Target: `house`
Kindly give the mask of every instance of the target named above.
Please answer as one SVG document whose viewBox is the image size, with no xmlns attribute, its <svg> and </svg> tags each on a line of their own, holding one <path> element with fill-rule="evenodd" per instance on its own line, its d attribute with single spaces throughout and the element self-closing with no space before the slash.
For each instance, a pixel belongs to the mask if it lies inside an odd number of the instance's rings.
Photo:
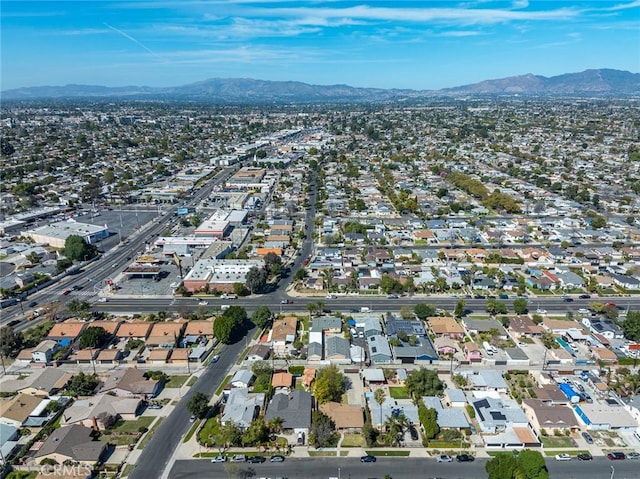
<svg viewBox="0 0 640 479">
<path fill-rule="evenodd" d="M 365 338 L 374 335 L 380 335 L 382 332 L 382 328 L 380 322 L 378 318 L 374 316 L 365 316 L 364 318 L 356 320 L 356 328 L 361 328 L 364 332 Z"/>
<path fill-rule="evenodd" d="M 123 351 L 116 349 L 106 349 L 101 351 L 100 351 L 96 359 L 97 362 L 101 364 L 110 364 L 115 365 L 119 364 L 123 357 Z"/>
<path fill-rule="evenodd" d="M 585 403 L 575 406 L 575 411 L 582 423 L 586 425 L 588 429 L 601 430 L 621 430 L 632 431 L 637 429 L 638 425 L 635 419 L 627 409 L 616 400 L 604 402 L 595 402 L 591 404 Z"/>
<path fill-rule="evenodd" d="M 129 369 L 114 371 L 105 381 L 100 390 L 101 393 L 112 393 L 120 397 L 132 397 L 151 398 L 156 397 L 163 387 L 163 382 L 147 378 L 145 372 L 134 368 L 127 368 Z"/>
<path fill-rule="evenodd" d="M 494 319 L 482 319 L 464 318 L 462 322 L 468 333 L 473 334 L 488 333 L 493 330 L 497 331 L 497 336 L 501 339 L 507 339 L 508 335 L 503 326 L 500 322 Z"/>
<path fill-rule="evenodd" d="M 188 322 L 185 328 L 184 333 L 185 336 L 190 336 L 205 337 L 211 339 L 214 337 L 213 332 L 213 320 L 193 320 Z"/>
<path fill-rule="evenodd" d="M 63 322 L 57 323 L 52 327 L 47 336 L 47 339 L 53 340 L 58 342 L 62 345 L 67 345 L 73 342 L 80 334 L 86 325 L 86 322 L 70 319 Z"/>
<path fill-rule="evenodd" d="M 45 459 L 50 459 L 54 461 L 58 464 L 62 464 L 66 461 L 71 461 L 83 465 L 92 466 L 101 461 L 107 449 L 108 444 L 95 439 L 95 434 L 93 429 L 77 425 L 70 425 L 72 426 L 61 427 L 53 431 L 42 444 L 38 450 L 34 452 L 33 457 L 39 464 Z"/>
<path fill-rule="evenodd" d="M 436 337 L 445 336 L 454 339 L 461 339 L 464 335 L 464 328 L 452 317 L 429 317 L 427 321 L 432 331 Z"/>
<path fill-rule="evenodd" d="M 442 356 L 453 355 L 457 352 L 459 347 L 457 341 L 451 339 L 447 337 L 439 337 L 434 339 L 433 344 L 436 351 L 438 355 Z"/>
<path fill-rule="evenodd" d="M 114 320 L 100 320 L 92 321 L 90 324 L 91 327 L 99 327 L 105 330 L 110 337 L 114 337 L 116 334 L 119 327 L 123 321 L 119 319 Z"/>
<path fill-rule="evenodd" d="M 250 370 L 246 369 L 239 369 L 235 373 L 230 382 L 234 388 L 248 388 L 253 382 L 255 378 L 254 374 Z"/>
<path fill-rule="evenodd" d="M 326 349 L 325 360 L 346 361 L 350 362 L 350 342 L 343 337 L 339 335 L 326 336 L 325 343 Z"/>
<path fill-rule="evenodd" d="M 465 355 L 467 361 L 473 362 L 477 362 L 482 361 L 482 355 L 480 349 L 476 343 L 472 342 L 465 342 L 463 345 L 463 351 Z"/>
<path fill-rule="evenodd" d="M 108 426 L 105 423 L 108 418 L 127 420 L 135 420 L 140 413 L 142 402 L 141 398 L 125 398 L 114 396 L 107 394 L 103 394 L 92 398 L 77 400 L 62 413 L 61 422 L 63 426 L 75 424 L 83 426 L 97 428 L 103 431 Z"/>
<path fill-rule="evenodd" d="M 329 316 L 313 318 L 310 329 L 311 332 L 320 332 L 324 331 L 326 333 L 333 334 L 337 334 L 341 333 L 343 323 L 341 318 Z"/>
<path fill-rule="evenodd" d="M 580 425 L 571 407 L 564 405 L 550 405 L 538 399 L 525 399 L 522 404 L 522 408 L 534 428 L 540 433 L 543 429 L 550 434 L 555 430 L 566 431 L 564 430 L 575 431 L 580 429 Z"/>
<path fill-rule="evenodd" d="M 557 335 L 563 335 L 567 333 L 570 329 L 580 328 L 581 327 L 579 323 L 575 321 L 571 320 L 563 320 L 553 319 L 545 317 L 541 325 L 543 329 Z"/>
<path fill-rule="evenodd" d="M 155 348 L 150 350 L 148 355 L 146 359 L 147 362 L 154 365 L 167 364 L 172 352 L 172 349 L 164 348 Z"/>
<path fill-rule="evenodd" d="M 177 344 L 182 335 L 184 328 L 185 330 L 186 322 L 158 322 L 153 324 L 153 325 L 146 340 L 147 345 L 149 346 L 172 347 Z"/>
<path fill-rule="evenodd" d="M 516 338 L 527 337 L 537 337 L 541 336 L 543 332 L 543 328 L 540 326 L 535 324 L 531 318 L 527 316 L 522 315 L 520 316 L 516 316 L 510 319 L 509 328 L 513 334 Z"/>
<path fill-rule="evenodd" d="M 436 421 L 440 428 L 445 429 L 469 429 L 470 425 L 465 414 L 464 409 L 445 408 L 439 398 L 431 396 L 432 397 L 421 397 L 422 401 L 427 408 L 432 408 L 436 410 L 437 416 Z"/>
<path fill-rule="evenodd" d="M 271 349 L 270 345 L 262 344 L 258 343 L 251 347 L 246 359 L 247 361 L 251 361 L 266 360 L 269 356 Z"/>
<path fill-rule="evenodd" d="M 373 393 L 365 393 L 368 407 L 371 414 L 371 421 L 374 426 L 381 428 L 389 418 L 398 416 L 402 413 L 410 423 L 416 424 L 419 422 L 417 408 L 410 400 L 397 400 L 387 397 L 381 406 L 374 400 Z"/>
<path fill-rule="evenodd" d="M 122 323 L 115 334 L 116 338 L 123 340 L 135 339 L 140 340 L 146 340 L 152 327 L 153 323 L 140 321 L 132 321 Z"/>
<path fill-rule="evenodd" d="M 272 387 L 277 389 L 278 388 L 285 388 L 290 389 L 293 385 L 293 374 L 286 372 L 278 372 L 273 374 L 272 379 Z"/>
<path fill-rule="evenodd" d="M 42 368 L 25 377 L 3 376 L 0 386 L 0 391 L 7 392 L 15 392 L 45 398 L 56 394 L 66 386 L 73 374 L 57 368 Z"/>
<path fill-rule="evenodd" d="M 361 432 L 364 426 L 364 414 L 361 406 L 351 405 L 333 402 L 329 402 L 319 406 L 320 411 L 327 415 L 330 419 L 334 421 L 336 430 L 343 432 Z"/>
<path fill-rule="evenodd" d="M 17 427 L 11 426 L 0 422 L 0 455 L 3 464 L 12 457 L 14 452 L 20 445 L 18 441 L 20 437 L 19 433 L 20 429 Z"/>
<path fill-rule="evenodd" d="M 502 393 L 507 393 L 508 387 L 500 371 L 494 370 L 480 370 L 478 371 L 461 371 L 460 374 L 467 378 L 468 383 L 476 390 L 485 391 L 494 391 Z"/>
<path fill-rule="evenodd" d="M 300 379 L 304 388 L 308 390 L 315 379 L 316 373 L 317 370 L 313 368 L 305 368 L 302 375 Z"/>
<path fill-rule="evenodd" d="M 460 390 L 461 389 L 446 388 L 444 392 L 444 403 L 449 407 L 458 408 L 462 408 L 467 406 L 467 400 L 464 391 Z"/>
<path fill-rule="evenodd" d="M 230 422 L 243 429 L 248 427 L 259 412 L 265 401 L 265 393 L 250 393 L 248 388 L 236 388 L 229 390 L 222 415 L 221 420 L 222 426 Z"/>
<path fill-rule="evenodd" d="M 428 337 L 421 337 L 417 340 L 417 344 L 413 346 L 407 343 L 401 343 L 401 346 L 393 346 L 393 352 L 395 359 L 400 361 L 404 364 L 413 363 L 416 361 L 433 361 L 439 359 L 435 350 Z"/>
<path fill-rule="evenodd" d="M 398 335 L 398 333 L 404 333 L 408 335 L 425 336 L 426 332 L 421 322 L 416 320 L 406 320 L 392 315 L 388 315 L 385 320 L 386 331 L 387 337 L 393 337 Z"/>
<path fill-rule="evenodd" d="M 288 393 L 276 393 L 268 404 L 265 416 L 265 422 L 278 417 L 282 419 L 282 428 L 286 431 L 291 431 L 295 434 L 303 433 L 307 437 L 311 423 L 312 401 L 312 395 L 305 391 L 295 390 Z"/>
<path fill-rule="evenodd" d="M 59 343 L 52 339 L 48 339 L 40 342 L 36 347 L 32 349 L 31 354 L 32 361 L 38 363 L 42 363 L 47 364 L 51 362 L 55 353 L 56 353 L 59 348 Z"/>
<path fill-rule="evenodd" d="M 389 343 L 386 337 L 381 335 L 373 335 L 367 338 L 367 341 L 370 353 L 371 362 L 375 364 L 388 363 L 394 361 Z"/>
<path fill-rule="evenodd" d="M 363 376 L 365 380 L 369 386 L 374 385 L 379 385 L 386 384 L 386 380 L 383 369 L 379 368 L 368 368 L 363 371 Z"/>
<path fill-rule="evenodd" d="M 471 403 L 476 412 L 476 418 L 482 432 L 486 434 L 495 434 L 509 428 L 518 427 L 528 427 L 529 421 L 525 414 L 515 400 L 489 397 L 479 399 L 475 399 Z"/>
<path fill-rule="evenodd" d="M 307 361 L 322 361 L 324 352 L 322 343 L 314 341 L 309 343 L 307 347 Z"/>
<path fill-rule="evenodd" d="M 289 356 L 292 344 L 295 340 L 297 328 L 297 318 L 294 316 L 290 316 L 279 320 L 275 320 L 272 328 L 268 336 L 268 342 L 271 342 L 275 356 Z"/>
<path fill-rule="evenodd" d="M 30 416 L 39 416 L 44 409 L 41 405 L 46 406 L 50 400 L 35 396 L 20 393 L 14 396 L 6 398 L 0 398 L 0 423 L 19 428 L 25 423 Z"/>
</svg>

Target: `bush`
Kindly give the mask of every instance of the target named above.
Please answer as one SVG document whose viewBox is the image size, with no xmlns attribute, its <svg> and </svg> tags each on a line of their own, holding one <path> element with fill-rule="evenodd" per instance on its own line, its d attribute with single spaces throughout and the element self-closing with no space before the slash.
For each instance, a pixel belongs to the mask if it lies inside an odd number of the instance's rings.
<svg viewBox="0 0 640 479">
<path fill-rule="evenodd" d="M 465 406 L 468 416 L 472 419 L 474 419 L 476 416 L 475 408 L 472 405 L 468 404 Z"/>
</svg>

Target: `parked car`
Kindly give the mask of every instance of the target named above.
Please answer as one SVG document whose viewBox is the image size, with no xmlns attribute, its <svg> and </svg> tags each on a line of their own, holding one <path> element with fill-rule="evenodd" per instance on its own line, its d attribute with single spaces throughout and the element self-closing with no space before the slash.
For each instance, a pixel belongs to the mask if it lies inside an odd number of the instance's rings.
<svg viewBox="0 0 640 479">
<path fill-rule="evenodd" d="M 151 403 L 150 405 L 149 403 L 148 409 L 162 409 L 163 406 L 161 404 L 155 403 Z"/>
<path fill-rule="evenodd" d="M 592 297 L 588 294 L 582 294 L 578 297 L 581 299 L 589 299 Z"/>
<path fill-rule="evenodd" d="M 608 453 L 607 456 L 610 460 L 622 460 L 626 459 L 626 455 L 624 453 L 620 452 L 610 452 L 612 453 Z"/>
<path fill-rule="evenodd" d="M 189 422 L 193 423 L 194 421 L 195 423 L 196 417 L 195 415 L 191 415 L 189 419 Z"/>
<path fill-rule="evenodd" d="M 559 454 L 555 455 L 555 460 L 558 461 L 570 461 L 572 458 L 572 456 L 568 454 L 564 453 L 563 454 Z"/>
<path fill-rule="evenodd" d="M 212 364 L 216 363 L 219 359 L 219 355 L 214 355 L 211 360 L 211 364 Z"/>
<path fill-rule="evenodd" d="M 592 436 L 588 433 L 583 431 L 582 436 L 588 444 L 593 444 L 593 441 L 594 443 Z"/>
<path fill-rule="evenodd" d="M 447 455 L 438 455 L 436 459 L 438 463 L 452 462 L 453 460 L 451 456 Z"/>
<path fill-rule="evenodd" d="M 208 301 L 206 301 L 202 300 L 201 302 L 200 300 L 198 304 L 202 306 L 205 306 L 209 304 Z"/>
<path fill-rule="evenodd" d="M 592 455 L 588 453 L 581 453 L 576 456 L 578 460 L 584 461 L 591 460 L 593 459 Z"/>
<path fill-rule="evenodd" d="M 473 455 L 469 454 L 461 454 L 456 456 L 456 461 L 459 462 L 472 462 L 476 459 L 475 458 Z"/>
<path fill-rule="evenodd" d="M 249 456 L 248 458 L 248 462 L 253 463 L 262 463 L 266 461 L 266 458 L 263 456 L 256 455 L 254 456 Z"/>
<path fill-rule="evenodd" d="M 413 441 L 417 441 L 419 438 L 418 432 L 417 431 L 415 427 L 411 426 L 410 428 L 409 426 L 409 431 L 411 438 Z"/>
<path fill-rule="evenodd" d="M 627 453 L 626 456 L 627 459 L 640 459 L 640 453 L 634 452 L 629 452 L 631 453 Z"/>
<path fill-rule="evenodd" d="M 280 455 L 275 455 L 270 458 L 270 462 L 284 462 L 285 459 L 284 456 Z"/>
<path fill-rule="evenodd" d="M 214 457 L 211 460 L 212 463 L 220 463 L 228 461 L 226 456 L 219 455 Z"/>
<path fill-rule="evenodd" d="M 233 456 L 232 455 L 231 462 L 246 462 L 247 458 L 244 454 L 238 454 Z"/>
<path fill-rule="evenodd" d="M 360 458 L 360 461 L 363 463 L 373 462 L 374 464 L 376 461 L 376 457 L 371 455 L 365 455 Z"/>
<path fill-rule="evenodd" d="M 282 301 L 281 299 L 281 304 L 293 304 L 293 301 L 288 299 L 283 299 Z"/>
</svg>

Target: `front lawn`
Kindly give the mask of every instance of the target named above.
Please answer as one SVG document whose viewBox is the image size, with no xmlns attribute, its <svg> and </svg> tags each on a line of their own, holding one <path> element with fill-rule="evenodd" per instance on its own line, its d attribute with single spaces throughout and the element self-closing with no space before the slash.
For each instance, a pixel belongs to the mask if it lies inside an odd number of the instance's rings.
<svg viewBox="0 0 640 479">
<path fill-rule="evenodd" d="M 546 448 L 572 448 L 573 446 L 572 442 L 571 442 L 570 438 L 563 436 L 542 436 L 541 441 Z"/>
<path fill-rule="evenodd" d="M 177 388 L 182 387 L 189 377 L 188 375 L 172 375 L 171 377 L 170 375 L 168 380 L 165 384 L 165 388 Z"/>
<path fill-rule="evenodd" d="M 136 420 L 132 421 L 128 421 L 120 420 L 110 429 L 114 434 L 118 433 L 129 434 L 134 433 L 138 433 L 141 427 L 148 428 L 151 424 L 155 418 L 150 416 L 141 416 Z"/>
<path fill-rule="evenodd" d="M 340 447 L 365 447 L 366 443 L 362 434 L 350 433 L 345 433 L 343 440 Z"/>
<path fill-rule="evenodd" d="M 389 387 L 389 393 L 392 399 L 409 399 L 411 398 L 408 392 L 405 387 Z"/>
<path fill-rule="evenodd" d="M 218 434 L 220 430 L 220 426 L 218 422 L 216 417 L 210 417 L 205 423 L 201 430 L 199 431 L 198 436 L 199 442 L 204 445 L 213 446 L 213 438 Z"/>
<path fill-rule="evenodd" d="M 375 450 L 370 450 L 365 452 L 367 453 L 365 454 L 380 457 L 405 457 L 410 455 L 410 451 L 404 450 L 385 450 L 381 451 Z"/>
</svg>

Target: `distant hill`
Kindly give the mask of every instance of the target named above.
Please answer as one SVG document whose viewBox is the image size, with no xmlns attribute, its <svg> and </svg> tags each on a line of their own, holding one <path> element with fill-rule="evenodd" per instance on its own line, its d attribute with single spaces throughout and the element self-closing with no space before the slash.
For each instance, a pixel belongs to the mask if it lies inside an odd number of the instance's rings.
<svg viewBox="0 0 640 479">
<path fill-rule="evenodd" d="M 332 102 L 370 102 L 415 99 L 431 97 L 469 95 L 577 95 L 582 96 L 605 95 L 611 96 L 640 94 L 640 74 L 610 69 L 599 69 L 548 77 L 530 74 L 499 79 L 482 81 L 478 83 L 439 90 L 425 90 L 358 88 L 345 85 L 315 85 L 292 81 L 268 81 L 242 78 L 212 79 L 180 86 L 163 88 L 140 86 L 112 87 L 85 85 L 76 85 L 29 87 L 7 90 L 0 93 L 2 100 L 15 100 L 81 98 L 114 98 L 205 101 L 220 103 L 305 103 Z"/>
</svg>

